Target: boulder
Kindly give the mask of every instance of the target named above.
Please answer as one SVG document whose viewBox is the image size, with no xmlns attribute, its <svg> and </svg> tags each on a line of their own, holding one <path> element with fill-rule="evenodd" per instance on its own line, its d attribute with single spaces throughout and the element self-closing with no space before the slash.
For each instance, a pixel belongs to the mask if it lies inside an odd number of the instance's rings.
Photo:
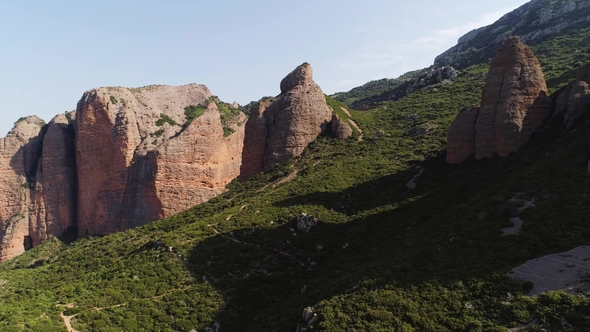
<svg viewBox="0 0 590 332">
<path fill-rule="evenodd" d="M 562 90 L 559 93 L 556 99 L 555 112 L 554 116 L 558 116 L 563 115 L 565 125 L 568 129 L 575 125 L 578 119 L 584 115 L 587 114 L 590 109 L 590 64 L 587 64 L 578 70 L 575 80 L 569 84 Z"/>
<path fill-rule="evenodd" d="M 346 139 L 352 136 L 353 135 L 353 131 L 349 124 L 345 122 L 347 121 L 342 120 L 335 112 L 332 114 L 331 125 L 331 129 L 336 138 L 341 139 Z"/>
</svg>

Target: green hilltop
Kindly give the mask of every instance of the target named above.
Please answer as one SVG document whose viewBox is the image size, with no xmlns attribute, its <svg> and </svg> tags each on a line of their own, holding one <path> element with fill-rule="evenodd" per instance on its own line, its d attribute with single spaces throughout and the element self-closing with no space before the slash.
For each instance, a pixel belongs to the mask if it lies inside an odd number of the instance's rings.
<svg viewBox="0 0 590 332">
<path fill-rule="evenodd" d="M 300 157 L 242 183 L 232 182 L 224 194 L 179 214 L 126 232 L 100 237 L 54 239 L 0 265 L 0 331 L 66 331 L 63 315 L 78 331 L 203 331 L 219 323 L 219 331 L 295 331 L 305 309 L 319 318 L 307 331 L 505 331 L 523 324 L 533 331 L 590 331 L 590 303 L 586 294 L 570 294 L 557 290 L 537 297 L 526 295 L 533 285 L 512 280 L 506 273 L 528 260 L 590 244 L 590 177 L 587 170 L 590 153 L 590 122 L 586 118 L 568 132 L 555 118 L 523 148 L 506 158 L 470 159 L 456 166 L 445 163 L 446 130 L 460 109 L 479 102 L 488 68 L 486 61 L 467 62 L 453 83 L 431 85 L 395 101 L 381 101 L 368 111 L 350 110 L 350 117 L 363 131 L 344 141 L 319 136 Z M 532 46 L 541 61 L 551 92 L 569 83 L 580 64 L 590 62 L 588 48 L 590 29 L 584 28 L 562 32 Z M 525 223 L 518 235 L 502 236 L 502 228 L 511 226 L 509 219 L 518 205 L 510 200 L 517 195 L 535 201 L 535 206 L 521 212 Z M 363 97 L 358 88 L 355 93 L 326 99 L 335 110 Z M 308 233 L 298 229 L 296 219 L 303 212 L 318 220 Z M 368 84 L 367 95 L 384 92 Z"/>
</svg>

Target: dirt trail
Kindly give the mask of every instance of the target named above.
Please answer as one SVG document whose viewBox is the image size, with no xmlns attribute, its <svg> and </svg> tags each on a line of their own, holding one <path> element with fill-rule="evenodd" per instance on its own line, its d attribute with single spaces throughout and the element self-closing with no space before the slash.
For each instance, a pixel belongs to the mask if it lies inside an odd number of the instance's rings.
<svg viewBox="0 0 590 332">
<path fill-rule="evenodd" d="M 416 184 L 415 181 L 421 176 L 424 171 L 424 168 L 418 167 L 419 171 L 411 180 L 406 183 L 406 187 L 411 190 L 416 188 Z"/>
<path fill-rule="evenodd" d="M 503 236 L 510 235 L 518 235 L 524 223 L 520 215 L 525 209 L 536 206 L 534 204 L 535 199 L 525 200 L 518 197 L 522 194 L 520 193 L 508 201 L 515 203 L 521 203 L 525 204 L 518 209 L 518 215 L 510 219 L 514 226 L 501 229 Z"/>
<path fill-rule="evenodd" d="M 351 114 L 350 113 L 346 108 L 342 107 L 341 106 L 342 111 L 343 111 L 348 115 L 350 123 L 359 131 L 360 135 L 358 139 L 358 141 L 362 141 L 364 136 L 362 130 L 353 119 Z"/>
<path fill-rule="evenodd" d="M 66 316 L 65 317 L 64 312 L 62 312 L 61 311 L 60 316 L 63 320 L 68 332 L 79 332 L 79 331 L 74 329 L 71 324 L 71 319 L 78 315 Z"/>
</svg>

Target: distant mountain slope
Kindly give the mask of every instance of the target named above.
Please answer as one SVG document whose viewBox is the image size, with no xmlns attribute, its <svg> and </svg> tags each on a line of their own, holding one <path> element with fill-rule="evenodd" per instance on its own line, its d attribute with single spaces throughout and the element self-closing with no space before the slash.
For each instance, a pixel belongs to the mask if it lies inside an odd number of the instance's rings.
<svg viewBox="0 0 590 332">
<path fill-rule="evenodd" d="M 412 79 L 421 70 L 416 70 L 405 73 L 397 78 L 389 79 L 385 78 L 368 82 L 361 86 L 354 88 L 347 92 L 338 92 L 331 95 L 332 98 L 347 105 L 349 105 L 358 100 L 378 96 L 387 91 L 389 91 L 398 87 L 404 83 Z"/>
<path fill-rule="evenodd" d="M 445 67 L 461 70 L 475 64 L 487 64 L 505 39 L 511 36 L 519 36 L 523 42 L 531 47 L 540 60 L 548 82 L 557 88 L 573 79 L 578 68 L 590 60 L 590 2 L 586 0 L 534 0 L 505 15 L 493 24 L 471 31 L 460 38 L 457 45 L 437 56 L 432 67 L 427 70 L 415 72 L 414 77 L 407 77 L 405 83 L 382 90 L 381 94 L 369 94 L 365 96 L 358 94 L 359 98 L 349 99 L 348 104 L 353 108 L 365 110 L 374 107 L 383 101 L 396 100 L 415 90 L 440 84 L 440 76 L 429 74 L 428 70 L 432 73 Z M 361 86 L 350 91 L 363 90 Z"/>
<path fill-rule="evenodd" d="M 458 44 L 437 57 L 434 63 L 435 67 L 450 66 L 460 69 L 479 63 L 487 63 L 496 50 L 507 37 L 514 36 L 519 36 L 524 43 L 533 46 L 558 36 L 570 33 L 590 27 L 590 2 L 586 0 L 534 0 L 505 15 L 493 24 L 470 32 L 459 39 Z"/>
</svg>

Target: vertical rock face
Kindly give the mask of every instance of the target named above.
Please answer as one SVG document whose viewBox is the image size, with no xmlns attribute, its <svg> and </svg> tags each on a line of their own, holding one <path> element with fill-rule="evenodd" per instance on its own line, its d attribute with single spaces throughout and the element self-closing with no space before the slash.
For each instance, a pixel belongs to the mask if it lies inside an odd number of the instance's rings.
<svg viewBox="0 0 590 332">
<path fill-rule="evenodd" d="M 271 101 L 259 101 L 251 110 L 251 114 L 245 126 L 245 137 L 244 146 L 242 154 L 242 163 L 240 171 L 240 181 L 244 181 L 250 178 L 256 174 L 264 170 L 264 160 L 266 152 L 266 143 L 268 136 L 268 131 L 265 112 Z"/>
<path fill-rule="evenodd" d="M 71 123 L 74 114 L 68 114 L 69 119 L 64 114 L 56 116 L 47 126 L 41 119 L 33 116 L 25 118 L 18 122 L 5 138 L 0 139 L 0 207 L 0 262 L 9 259 L 42 242 L 51 237 L 62 235 L 68 228 L 75 225 L 76 182 L 73 127 Z"/>
<path fill-rule="evenodd" d="M 6 137 L 0 139 L 0 261 L 4 261 L 20 254 L 30 247 L 29 217 L 29 206 L 31 201 L 30 192 L 34 182 L 41 145 L 43 121 L 35 116 L 31 116 L 18 121 Z"/>
<path fill-rule="evenodd" d="M 479 106 L 472 106 L 461 111 L 448 129 L 447 138 L 447 162 L 452 164 L 455 163 L 459 163 L 475 153 L 475 126 L 480 110 Z"/>
<path fill-rule="evenodd" d="M 325 96 L 319 86 L 312 79 L 313 70 L 309 64 L 305 63 L 299 66 L 282 80 L 280 84 L 281 92 L 268 107 L 260 106 L 250 119 L 246 125 L 246 132 L 241 179 L 245 180 L 258 172 L 269 169 L 292 158 L 300 155 L 308 144 L 312 142 L 318 135 L 326 130 L 332 118 L 332 111 L 325 101 Z M 261 166 L 258 157 L 264 150 L 264 160 Z M 266 140 L 262 139 L 264 134 L 263 123 L 266 127 Z"/>
<path fill-rule="evenodd" d="M 73 125 L 75 113 L 70 113 L 67 118 L 65 114 L 57 115 L 49 124 L 43 137 L 42 148 L 42 154 L 39 159 L 34 186 L 31 192 L 31 204 L 29 209 L 30 219 L 30 234 L 33 247 L 53 236 L 60 236 L 70 227 L 75 225 L 76 197 L 76 180 L 75 147 Z"/>
<path fill-rule="evenodd" d="M 547 94 L 547 89 L 543 73 L 540 64 L 529 47 L 520 42 L 520 38 L 514 37 L 506 40 L 494 57 L 491 63 L 483 94 L 482 101 L 476 126 L 475 146 L 476 150 L 476 158 L 491 157 L 496 153 L 500 156 L 506 156 L 510 153 L 515 151 L 527 142 L 534 130 L 538 128 L 549 114 L 551 105 Z"/>
<path fill-rule="evenodd" d="M 201 203 L 220 193 L 225 185 L 239 175 L 245 118 L 243 114 L 226 120 L 225 126 L 233 130 L 232 134 L 225 138 L 219 111 L 213 103 L 191 123 L 186 122 L 185 107 L 205 105 L 211 94 L 205 86 L 192 84 L 180 87 L 162 86 L 150 86 L 137 89 L 115 88 L 101 88 L 86 92 L 78 105 L 76 125 L 76 153 L 78 177 L 78 234 L 107 234 L 138 226 L 178 212 L 196 204 Z"/>
<path fill-rule="evenodd" d="M 246 116 L 241 112 L 232 125 L 234 133 L 226 138 L 221 125 L 220 113 L 215 103 L 211 102 L 203 114 L 196 119 L 183 131 L 176 137 L 159 146 L 153 156 L 149 156 L 151 160 L 155 161 L 155 193 L 162 210 L 162 216 L 168 216 L 187 209 L 195 205 L 206 201 L 222 193 L 226 184 L 238 176 L 242 159 L 241 154 L 243 149 L 244 127 Z"/>
<path fill-rule="evenodd" d="M 473 119 L 475 112 L 472 108 L 469 113 L 459 115 L 449 130 L 448 143 L 452 150 L 446 159 L 450 163 L 460 162 L 474 152 L 476 159 L 491 157 L 495 154 L 505 156 L 517 150 L 528 141 L 533 132 L 540 126 L 551 111 L 551 102 L 547 95 L 547 88 L 539 62 L 528 46 L 522 44 L 516 36 L 506 40 L 494 57 L 491 63 L 482 98 L 481 106 L 477 112 L 473 134 L 466 127 Z M 471 142 L 473 138 L 473 149 Z"/>
</svg>

